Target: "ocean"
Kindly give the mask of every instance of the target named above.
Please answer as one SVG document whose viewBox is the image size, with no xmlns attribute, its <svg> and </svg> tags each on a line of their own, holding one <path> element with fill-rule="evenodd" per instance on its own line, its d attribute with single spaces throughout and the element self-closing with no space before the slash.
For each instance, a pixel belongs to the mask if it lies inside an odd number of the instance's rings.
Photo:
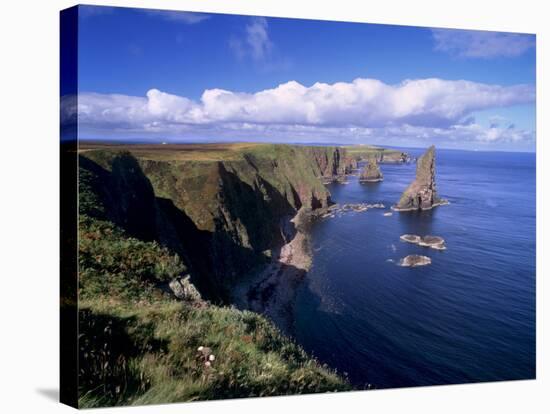
<svg viewBox="0 0 550 414">
<path fill-rule="evenodd" d="M 392 216 L 384 216 L 415 176 L 416 164 L 380 165 L 385 179 L 379 183 L 359 184 L 357 177 L 349 177 L 349 185 L 332 184 L 328 187 L 336 203 L 384 203 L 387 209 L 346 213 L 317 221 L 311 229 L 313 265 L 299 289 L 294 310 L 296 340 L 311 354 L 348 377 L 355 386 L 384 388 L 526 379 L 535 378 L 535 290 L 536 212 L 535 153 L 479 152 L 437 149 L 436 154 L 436 181 L 439 195 L 449 200 L 451 204 L 423 212 L 394 212 Z M 446 241 L 447 250 L 439 251 L 399 241 L 405 233 L 442 236 Z M 424 254 L 432 259 L 432 265 L 413 268 L 399 267 L 397 261 L 408 254 Z M 421 155 L 420 151 L 410 150 L 413 156 Z"/>
</svg>

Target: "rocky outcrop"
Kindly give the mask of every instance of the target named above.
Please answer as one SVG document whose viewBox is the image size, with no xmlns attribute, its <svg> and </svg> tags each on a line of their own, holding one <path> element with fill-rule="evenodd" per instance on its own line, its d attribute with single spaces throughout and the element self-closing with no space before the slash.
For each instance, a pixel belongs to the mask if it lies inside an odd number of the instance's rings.
<svg viewBox="0 0 550 414">
<path fill-rule="evenodd" d="M 404 267 L 412 267 L 423 266 L 431 264 L 431 260 L 429 257 L 421 255 L 416 255 L 412 254 L 414 255 L 409 255 L 405 257 L 399 261 L 398 265 Z"/>
<path fill-rule="evenodd" d="M 436 236 L 431 235 L 421 236 L 410 234 L 405 234 L 399 237 L 401 240 L 409 243 L 416 244 L 423 247 L 429 247 L 433 249 L 440 250 L 446 250 L 445 241 L 442 237 Z"/>
<path fill-rule="evenodd" d="M 402 195 L 398 203 L 392 209 L 399 211 L 428 210 L 439 205 L 446 204 L 447 201 L 439 198 L 436 191 L 435 174 L 435 147 L 431 146 L 417 161 L 416 178 L 409 186 Z"/>
<path fill-rule="evenodd" d="M 359 182 L 367 183 L 370 182 L 378 182 L 383 180 L 383 177 L 375 157 L 371 157 L 366 164 L 363 169 L 359 177 Z"/>
<path fill-rule="evenodd" d="M 200 294 L 190 281 L 190 276 L 186 275 L 185 277 L 178 277 L 169 282 L 169 289 L 171 290 L 175 297 L 183 301 L 196 303 L 200 302 L 202 298 L 201 298 Z"/>
</svg>

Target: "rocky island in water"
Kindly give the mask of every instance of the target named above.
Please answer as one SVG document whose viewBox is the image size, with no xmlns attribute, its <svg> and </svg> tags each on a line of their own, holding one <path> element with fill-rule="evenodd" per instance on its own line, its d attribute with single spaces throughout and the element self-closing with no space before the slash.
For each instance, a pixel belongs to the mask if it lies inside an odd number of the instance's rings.
<svg viewBox="0 0 550 414">
<path fill-rule="evenodd" d="M 381 172 L 375 156 L 369 158 L 360 175 L 359 176 L 359 182 L 365 183 L 372 182 L 378 182 L 383 181 L 383 175 Z"/>
<path fill-rule="evenodd" d="M 409 255 L 402 259 L 398 264 L 403 267 L 412 267 L 425 266 L 431 264 L 431 258 L 428 257 L 423 255 L 419 255 L 413 254 L 414 255 Z"/>
<path fill-rule="evenodd" d="M 409 243 L 416 244 L 423 247 L 429 247 L 433 249 L 440 250 L 446 250 L 445 241 L 442 237 L 436 236 L 431 235 L 421 236 L 410 234 L 405 234 L 399 237 L 401 240 Z"/>
<path fill-rule="evenodd" d="M 440 205 L 448 204 L 448 201 L 440 198 L 437 194 L 435 179 L 435 147 L 432 145 L 417 161 L 416 175 L 415 179 L 404 192 L 398 202 L 392 209 L 400 211 L 428 210 Z"/>
</svg>

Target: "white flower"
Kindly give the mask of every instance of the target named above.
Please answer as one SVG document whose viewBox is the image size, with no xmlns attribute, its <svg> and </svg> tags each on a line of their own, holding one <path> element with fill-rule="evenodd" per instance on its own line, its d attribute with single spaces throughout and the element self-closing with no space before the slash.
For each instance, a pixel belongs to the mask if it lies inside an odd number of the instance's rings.
<svg viewBox="0 0 550 414">
<path fill-rule="evenodd" d="M 215 359 L 215 358 L 214 354 L 210 354 L 212 355 L 209 355 L 209 361 L 214 361 Z"/>
<path fill-rule="evenodd" d="M 200 352 L 205 348 L 203 346 L 199 346 L 197 350 Z"/>
<path fill-rule="evenodd" d="M 208 367 L 212 366 L 211 365 L 211 362 L 207 361 L 206 363 L 205 361 L 205 366 Z"/>
</svg>

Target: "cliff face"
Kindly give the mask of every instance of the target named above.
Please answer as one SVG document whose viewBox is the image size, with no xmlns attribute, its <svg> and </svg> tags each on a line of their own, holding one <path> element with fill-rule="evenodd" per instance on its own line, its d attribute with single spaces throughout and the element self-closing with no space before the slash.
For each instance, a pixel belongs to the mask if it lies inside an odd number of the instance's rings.
<svg viewBox="0 0 550 414">
<path fill-rule="evenodd" d="M 345 179 L 345 175 L 351 173 L 352 170 L 357 168 L 357 161 L 352 157 L 348 156 L 345 149 L 336 147 L 304 147 L 304 149 L 309 156 L 314 160 L 318 167 L 320 175 L 325 183 L 329 183 L 335 181 L 341 181 Z"/>
<path fill-rule="evenodd" d="M 357 158 L 349 155 L 346 155 L 344 159 L 345 171 L 346 174 L 350 174 L 354 171 L 358 169 L 358 162 Z"/>
<path fill-rule="evenodd" d="M 439 198 L 437 194 L 435 180 L 435 147 L 432 145 L 417 161 L 416 178 L 404 192 L 394 209 L 400 211 L 427 210 L 439 205 L 446 203 L 446 201 Z"/>
<path fill-rule="evenodd" d="M 330 205 L 330 194 L 320 180 L 330 178 L 335 179 L 346 173 L 345 154 L 341 149 L 329 147 L 307 147 L 280 145 L 258 145 L 214 160 L 201 158 L 191 159 L 165 158 L 150 154 L 129 152 L 113 148 L 82 152 L 80 158 L 80 185 L 90 189 L 81 204 L 88 214 L 106 218 L 120 226 L 137 239 L 157 241 L 180 255 L 194 277 L 193 281 L 208 298 L 223 300 L 233 282 L 256 265 L 266 261 L 284 244 L 292 239 L 296 231 L 290 220 L 299 209 L 316 209 Z"/>
<path fill-rule="evenodd" d="M 363 169 L 359 177 L 359 182 L 377 182 L 383 180 L 383 175 L 381 172 L 375 157 L 371 157 L 366 164 Z"/>
</svg>

